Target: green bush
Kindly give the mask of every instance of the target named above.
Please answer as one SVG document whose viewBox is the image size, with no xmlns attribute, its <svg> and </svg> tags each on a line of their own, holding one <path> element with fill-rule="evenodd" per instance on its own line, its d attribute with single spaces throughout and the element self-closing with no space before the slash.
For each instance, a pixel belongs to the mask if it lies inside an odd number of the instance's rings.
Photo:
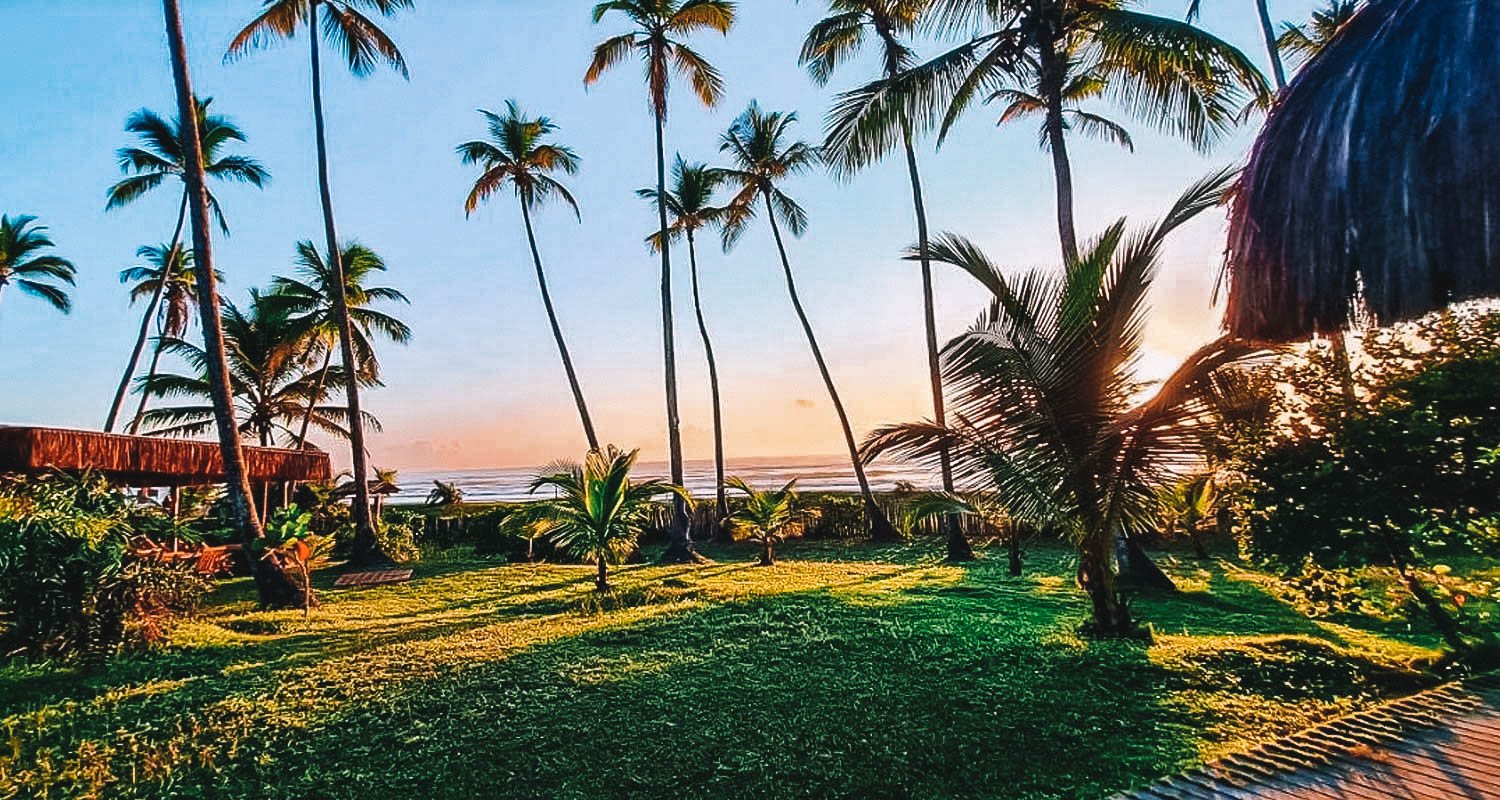
<svg viewBox="0 0 1500 800">
<path fill-rule="evenodd" d="M 58 476 L 33 481 L 12 480 L 0 485 L 0 629 L 0 653 L 33 657 L 93 660 L 110 657 L 126 647 L 159 641 L 168 620 L 195 607 L 208 588 L 207 581 L 194 572 L 190 563 L 174 566 L 132 557 L 130 543 L 140 519 L 160 513 L 131 505 L 124 496 L 93 476 L 80 479 Z"/>
</svg>

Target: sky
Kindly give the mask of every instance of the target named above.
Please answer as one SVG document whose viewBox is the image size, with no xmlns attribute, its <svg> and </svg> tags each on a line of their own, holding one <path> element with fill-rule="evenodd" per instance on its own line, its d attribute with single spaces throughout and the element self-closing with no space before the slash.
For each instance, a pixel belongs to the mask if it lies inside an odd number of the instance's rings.
<svg viewBox="0 0 1500 800">
<path fill-rule="evenodd" d="M 455 145 L 485 133 L 478 108 L 501 109 L 508 98 L 558 124 L 557 138 L 582 156 L 582 171 L 567 181 L 582 207 L 582 224 L 560 205 L 536 214 L 536 233 L 558 313 L 600 436 L 656 460 L 666 454 L 658 260 L 643 246 L 656 214 L 633 190 L 654 183 L 653 132 L 638 63 L 625 63 L 586 90 L 581 80 L 594 43 L 623 30 L 620 20 L 591 24 L 589 0 L 417 0 L 415 9 L 381 23 L 407 57 L 410 81 L 386 69 L 362 80 L 325 65 L 324 89 L 335 204 L 341 235 L 373 247 L 390 266 L 383 282 L 407 293 L 412 305 L 395 310 L 416 332 L 411 344 L 380 349 L 385 386 L 368 392 L 364 404 L 384 425 L 369 438 L 375 465 L 410 469 L 527 466 L 582 453 L 586 446 L 538 293 L 516 201 L 505 193 L 466 219 L 462 202 L 477 173 L 454 155 Z M 100 428 L 141 320 L 118 277 L 141 245 L 169 240 L 178 196 L 172 187 L 122 210 L 104 212 L 105 189 L 120 177 L 113 152 L 132 143 L 122 124 L 138 108 L 175 112 L 160 4 L 152 0 L 0 0 L 4 115 L 0 115 L 0 212 L 36 215 L 79 272 L 71 316 L 11 290 L 0 305 L 0 423 Z M 918 269 L 898 257 L 915 236 L 904 160 L 894 157 L 845 183 L 814 173 L 786 184 L 812 218 L 806 235 L 787 244 L 801 294 L 857 434 L 880 424 L 930 416 Z M 195 89 L 248 134 L 241 152 L 262 161 L 274 178 L 264 189 L 217 187 L 233 235 L 214 240 L 226 298 L 236 302 L 291 268 L 298 239 L 321 239 L 305 38 L 222 63 L 226 43 L 260 6 L 255 0 L 183 0 Z M 768 228 L 756 226 L 727 255 L 710 239 L 699 244 L 704 309 L 719 361 L 727 452 L 733 457 L 829 454 L 844 450 L 836 418 L 791 308 Z M 962 119 L 939 150 L 929 138 L 919 151 L 931 226 L 971 237 L 998 263 L 1019 270 L 1059 262 L 1050 163 L 1029 120 L 997 128 L 998 107 L 978 107 Z M 816 143 L 831 96 L 874 75 L 870 58 L 851 63 L 819 89 L 796 63 L 802 36 L 825 8 L 814 0 L 742 0 L 732 34 L 699 36 L 692 42 L 726 77 L 726 95 L 716 109 L 705 109 L 682 87 L 672 93 L 666 146 L 692 160 L 715 162 L 720 135 L 750 101 L 801 115 L 795 134 Z M 1212 169 L 1243 160 L 1258 120 L 1204 156 L 1105 107 L 1134 133 L 1136 150 L 1071 138 L 1079 236 L 1087 237 L 1123 216 L 1145 225 L 1160 215 L 1183 188 Z M 1181 230 L 1169 244 L 1155 291 L 1141 370 L 1158 378 L 1217 331 L 1219 312 L 1210 302 L 1226 231 L 1222 213 L 1212 213 Z M 707 370 L 692 317 L 685 251 L 673 259 L 683 445 L 689 459 L 712 456 Z M 970 278 L 936 267 L 938 335 L 944 340 L 963 331 L 984 307 L 984 293 Z M 1206 2 L 1201 24 L 1266 66 L 1253 2 Z M 1312 0 L 1271 0 L 1273 20 L 1302 20 Z M 1178 16 L 1182 4 L 1151 0 L 1145 10 Z"/>
</svg>

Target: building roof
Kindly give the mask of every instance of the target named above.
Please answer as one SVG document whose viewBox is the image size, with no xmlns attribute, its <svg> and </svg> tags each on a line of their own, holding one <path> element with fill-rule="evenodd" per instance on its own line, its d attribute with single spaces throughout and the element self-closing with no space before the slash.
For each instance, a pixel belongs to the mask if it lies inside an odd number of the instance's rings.
<svg viewBox="0 0 1500 800">
<path fill-rule="evenodd" d="M 225 480 L 222 456 L 217 442 L 125 435 L 66 429 L 0 425 L 0 472 L 38 474 L 53 471 L 76 472 L 93 471 L 117 483 L 134 486 L 203 485 Z M 328 454 L 316 449 L 299 450 L 245 447 L 243 452 L 251 482 L 329 481 L 333 472 Z"/>
<path fill-rule="evenodd" d="M 1500 798 L 1500 679 L 1493 675 L 1447 685 L 1328 723 L 1158 782 L 1133 792 L 1117 795 L 1114 800 L 1292 800 L 1482 800 Z"/>
</svg>

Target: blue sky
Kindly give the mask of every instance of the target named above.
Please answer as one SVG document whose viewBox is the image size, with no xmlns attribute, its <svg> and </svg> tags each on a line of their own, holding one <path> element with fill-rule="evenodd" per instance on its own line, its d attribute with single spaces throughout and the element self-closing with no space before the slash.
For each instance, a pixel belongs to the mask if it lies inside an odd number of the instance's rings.
<svg viewBox="0 0 1500 800">
<path fill-rule="evenodd" d="M 620 29 L 618 21 L 591 25 L 588 0 L 418 0 L 416 9 L 384 23 L 410 64 L 410 82 L 386 70 L 364 81 L 327 69 L 324 88 L 340 233 L 375 248 L 391 267 L 386 279 L 413 299 L 400 313 L 416 331 L 411 345 L 382 351 L 387 387 L 371 392 L 366 404 L 385 424 L 371 442 L 377 464 L 411 468 L 527 465 L 583 451 L 584 443 L 539 300 L 515 202 L 501 195 L 466 221 L 461 204 L 474 173 L 454 156 L 454 145 L 484 133 L 476 108 L 499 109 L 508 97 L 553 119 L 584 164 L 570 185 L 583 206 L 583 225 L 558 206 L 537 216 L 537 235 L 556 303 L 602 438 L 660 457 L 665 451 L 656 260 L 641 245 L 656 216 L 633 192 L 655 180 L 651 123 L 637 65 L 625 64 L 586 92 L 581 80 L 593 44 Z M 130 142 L 121 127 L 130 111 L 174 109 L 159 3 L 148 0 L 5 0 L 0 6 L 5 115 L 0 116 L 0 211 L 37 215 L 80 272 L 74 312 L 67 318 L 29 298 L 8 292 L 0 316 L 0 422 L 100 427 L 140 320 L 117 277 L 140 245 L 167 240 L 175 211 L 175 189 L 106 215 L 104 189 L 119 178 L 113 151 Z M 914 238 L 904 166 L 895 158 L 844 185 L 814 174 L 787 186 L 812 215 L 809 233 L 788 245 L 803 297 L 857 429 L 928 415 L 917 271 L 896 256 Z M 230 186 L 217 190 L 234 234 L 215 243 L 230 300 L 290 269 L 295 241 L 321 238 L 304 38 L 222 65 L 223 48 L 259 3 L 183 0 L 196 88 L 247 132 L 251 154 L 274 174 L 265 191 Z M 720 360 L 729 453 L 747 456 L 840 452 L 843 440 L 787 299 L 768 231 L 757 227 L 727 256 L 709 242 L 699 250 L 706 310 Z M 1020 268 L 1057 262 L 1050 165 L 1029 122 L 996 129 L 997 108 L 979 108 L 962 121 L 941 150 L 920 153 L 932 226 L 974 237 L 997 261 Z M 692 159 L 715 161 L 719 134 L 750 100 L 801 114 L 800 136 L 816 142 L 831 95 L 872 75 L 873 63 L 855 63 L 819 90 L 795 63 L 801 37 L 824 8 L 811 0 L 743 0 L 734 32 L 694 42 L 727 78 L 727 95 L 718 109 L 704 110 L 685 90 L 673 93 L 667 145 Z M 1117 116 L 1136 134 L 1136 153 L 1073 139 L 1079 233 L 1095 232 L 1121 215 L 1149 221 L 1193 178 L 1243 157 L 1254 131 L 1242 131 L 1205 156 Z M 1215 333 L 1219 313 L 1208 304 L 1224 238 L 1221 214 L 1190 225 L 1170 246 L 1158 285 L 1144 368 L 1157 375 Z M 684 252 L 677 278 L 679 374 L 688 457 L 712 453 L 705 372 L 692 318 Z M 1202 24 L 1265 63 L 1251 2 L 1206 2 Z M 939 270 L 938 319 L 943 337 L 962 331 L 983 305 L 981 293 L 966 277 Z M 1303 19 L 1310 0 L 1272 0 L 1273 19 Z M 1150 2 L 1151 12 L 1180 14 L 1177 3 Z"/>
</svg>

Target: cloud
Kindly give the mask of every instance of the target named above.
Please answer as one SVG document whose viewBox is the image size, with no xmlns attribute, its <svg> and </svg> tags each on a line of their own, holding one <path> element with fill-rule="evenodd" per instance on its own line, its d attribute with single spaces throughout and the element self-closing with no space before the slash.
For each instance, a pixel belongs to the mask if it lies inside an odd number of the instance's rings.
<svg viewBox="0 0 1500 800">
<path fill-rule="evenodd" d="M 799 408 L 808 409 L 813 408 L 816 406 L 815 402 L 806 398 L 796 398 L 794 401 L 794 405 Z"/>
</svg>

